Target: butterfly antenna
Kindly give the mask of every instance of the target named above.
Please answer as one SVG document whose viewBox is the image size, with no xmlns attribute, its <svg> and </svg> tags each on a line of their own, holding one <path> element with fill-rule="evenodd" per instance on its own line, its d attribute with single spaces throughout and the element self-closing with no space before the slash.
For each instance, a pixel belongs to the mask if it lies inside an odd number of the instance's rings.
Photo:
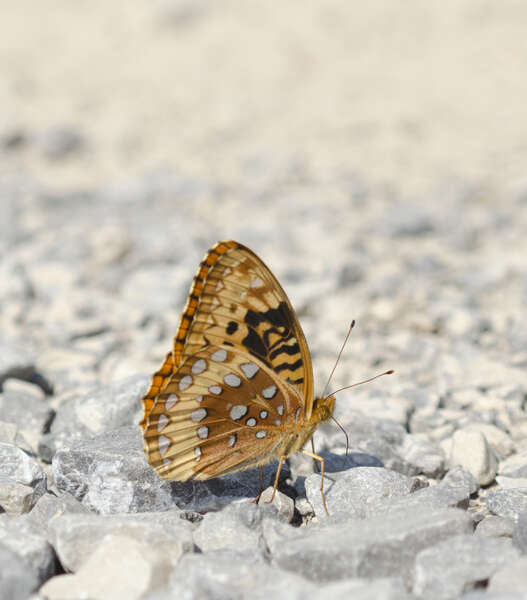
<svg viewBox="0 0 527 600">
<path fill-rule="evenodd" d="M 352 320 L 348 331 L 344 341 L 341 348 L 339 352 L 335 363 L 322 393 L 322 397 L 325 397 L 325 393 L 327 390 L 330 382 L 338 364 L 345 346 L 347 342 L 353 328 L 355 324 L 355 320 Z"/>
<path fill-rule="evenodd" d="M 344 428 L 342 426 L 335 418 L 332 414 L 330 417 L 337 425 L 342 431 L 344 433 L 346 440 L 346 457 L 348 456 L 349 446 L 349 440 L 348 435 Z"/>
<path fill-rule="evenodd" d="M 330 396 L 334 396 L 338 392 L 358 386 L 372 381 L 376 379 L 386 375 L 390 375 L 394 373 L 394 370 L 389 370 L 384 372 L 373 377 L 367 379 L 348 386 L 346 386 L 335 391 L 330 394 Z"/>
</svg>

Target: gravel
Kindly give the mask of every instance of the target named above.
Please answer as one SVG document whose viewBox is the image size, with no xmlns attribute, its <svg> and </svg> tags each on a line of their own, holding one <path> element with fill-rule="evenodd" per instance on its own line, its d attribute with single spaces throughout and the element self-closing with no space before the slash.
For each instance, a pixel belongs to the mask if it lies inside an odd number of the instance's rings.
<svg viewBox="0 0 527 600">
<path fill-rule="evenodd" d="M 436 6 L 330 3 L 284 3 L 279 13 L 287 27 L 275 27 L 276 15 L 265 5 L 164 0 L 135 6 L 53 11 L 61 18 L 49 20 L 49 9 L 35 2 L 30 12 L 13 4 L 0 23 L 0 32 L 12 55 L 1 65 L 3 85 L 0 147 L 0 600 L 88 598 L 92 600 L 245 599 L 514 599 L 526 588 L 527 541 L 527 182 L 525 178 L 525 88 L 517 67 L 525 56 L 521 24 L 526 9 L 504 3 L 498 13 L 482 0 Z M 272 502 L 276 461 L 265 465 L 262 495 L 257 468 L 204 481 L 171 482 L 161 479 L 146 461 L 140 430 L 141 398 L 172 344 L 190 282 L 207 247 L 229 237 L 248 245 L 270 266 L 288 294 L 306 333 L 313 364 L 316 395 L 322 393 L 351 320 L 357 321 L 327 391 L 331 392 L 394 368 L 394 375 L 336 393 L 335 417 L 314 431 L 314 451 L 324 459 L 324 511 L 320 474 L 311 457 L 297 453 L 286 461 Z M 101 33 L 110 31 L 112 44 L 100 44 Z"/>
</svg>

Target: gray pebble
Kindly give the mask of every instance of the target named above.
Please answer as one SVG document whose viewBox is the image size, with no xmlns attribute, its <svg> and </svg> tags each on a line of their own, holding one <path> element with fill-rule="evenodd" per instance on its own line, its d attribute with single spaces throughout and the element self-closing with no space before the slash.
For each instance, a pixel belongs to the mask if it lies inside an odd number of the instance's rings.
<svg viewBox="0 0 527 600">
<path fill-rule="evenodd" d="M 460 535 L 440 542 L 424 550 L 417 555 L 415 562 L 413 592 L 417 597 L 429 600 L 454 600 L 463 592 L 475 586 L 478 582 L 486 580 L 509 562 L 516 559 L 518 554 L 509 539 L 481 537 L 468 535 Z"/>
<path fill-rule="evenodd" d="M 32 570 L 28 570 L 26 562 L 14 551 L 0 542 L 0 600 L 26 600 L 31 592 L 37 588 L 38 584 L 38 578 Z"/>
<path fill-rule="evenodd" d="M 111 536 L 123 536 L 142 544 L 155 544 L 159 549 L 163 548 L 166 556 L 175 564 L 185 552 L 193 552 L 194 546 L 192 534 L 193 526 L 181 517 L 180 511 L 175 510 L 159 513 L 154 513 L 103 515 L 76 513 L 65 514 L 54 517 L 49 524 L 50 539 L 63 567 L 67 570 L 75 572 L 87 562 L 106 537 Z"/>
<path fill-rule="evenodd" d="M 512 537 L 515 528 L 515 524 L 513 520 L 509 518 L 490 515 L 479 522 L 474 535 L 488 537 Z"/>
<path fill-rule="evenodd" d="M 512 596 L 521 596 L 525 598 L 527 587 L 527 556 L 522 556 L 511 561 L 496 572 L 491 577 L 487 588 L 489 595 L 500 594 L 504 597 L 508 594 Z"/>
<path fill-rule="evenodd" d="M 472 521 L 467 514 L 456 509 L 419 509 L 412 507 L 408 510 L 402 509 L 360 521 L 352 521 L 330 525 L 312 532 L 306 530 L 294 538 L 277 541 L 270 547 L 274 565 L 299 574 L 313 581 L 331 581 L 352 577 L 371 577 L 403 575 L 409 583 L 414 558 L 423 549 L 439 541 L 460 533 L 472 533 Z"/>
<path fill-rule="evenodd" d="M 327 474 L 324 481 L 326 504 L 330 516 L 345 519 L 364 518 L 367 507 L 380 499 L 387 499 L 405 496 L 415 489 L 416 484 L 414 479 L 388 469 L 373 467 L 357 467 L 344 472 Z M 321 475 L 313 474 L 307 478 L 305 483 L 308 501 L 313 506 L 316 516 L 322 519 L 326 517 L 320 489 L 321 481 Z"/>
<path fill-rule="evenodd" d="M 56 570 L 56 561 L 55 554 L 51 546 L 38 530 L 28 519 L 28 514 L 13 518 L 0 514 L 0 543 L 22 558 L 26 566 L 26 571 L 29 577 L 35 578 L 40 584 L 53 575 Z"/>
<path fill-rule="evenodd" d="M 486 503 L 489 510 L 496 515 L 510 518 L 516 521 L 521 513 L 527 511 L 527 489 L 520 488 L 518 489 L 513 488 L 493 491 L 489 492 L 486 498 Z"/>
</svg>

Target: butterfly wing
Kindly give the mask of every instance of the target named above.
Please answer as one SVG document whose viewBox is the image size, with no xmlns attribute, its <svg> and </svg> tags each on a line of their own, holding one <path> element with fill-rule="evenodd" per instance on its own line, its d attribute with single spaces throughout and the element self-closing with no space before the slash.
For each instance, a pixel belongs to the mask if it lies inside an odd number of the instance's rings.
<svg viewBox="0 0 527 600">
<path fill-rule="evenodd" d="M 268 268 L 250 249 L 234 241 L 222 241 L 212 247 L 201 262 L 193 282 L 174 342 L 174 350 L 166 358 L 161 368 L 154 376 L 149 390 L 143 399 L 144 417 L 140 424 L 145 431 L 148 417 L 160 393 L 166 386 L 170 377 L 188 357 L 192 356 L 208 345 L 231 347 L 246 353 L 259 360 L 283 380 L 293 387 L 303 401 L 303 408 L 306 418 L 310 419 L 313 403 L 313 373 L 307 342 L 290 302 L 280 284 Z"/>
<path fill-rule="evenodd" d="M 209 345 L 187 358 L 175 373 L 171 375 L 149 414 L 144 435 L 145 447 L 149 462 L 162 478 L 175 480 L 206 479 L 263 464 L 287 451 L 295 437 L 294 432 L 299 431 L 303 414 L 302 399 L 291 386 L 280 378 L 263 362 L 244 351 L 232 347 Z"/>
</svg>

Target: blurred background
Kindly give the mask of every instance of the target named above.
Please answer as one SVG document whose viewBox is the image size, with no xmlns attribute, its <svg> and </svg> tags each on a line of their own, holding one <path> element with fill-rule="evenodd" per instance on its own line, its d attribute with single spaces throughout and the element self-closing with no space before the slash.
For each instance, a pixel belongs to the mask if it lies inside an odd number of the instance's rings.
<svg viewBox="0 0 527 600">
<path fill-rule="evenodd" d="M 54 390 L 57 404 L 87 387 L 155 369 L 169 348 L 192 276 L 204 251 L 218 239 L 233 238 L 252 247 L 281 279 L 305 327 L 318 378 L 326 377 L 352 317 L 358 322 L 335 383 L 347 384 L 382 368 L 395 367 L 398 376 L 378 384 L 400 398 L 400 405 L 380 403 L 378 412 L 404 423 L 416 400 L 408 400 L 408 386 L 440 391 L 465 386 L 526 385 L 527 214 L 527 46 L 525 42 L 527 7 L 522 1 L 448 0 L 440 3 L 372 1 L 358 4 L 341 0 L 292 0 L 282 3 L 225 0 L 31 1 L 0 2 L 0 327 L 4 342 L 20 363 L 36 364 Z"/>
</svg>

